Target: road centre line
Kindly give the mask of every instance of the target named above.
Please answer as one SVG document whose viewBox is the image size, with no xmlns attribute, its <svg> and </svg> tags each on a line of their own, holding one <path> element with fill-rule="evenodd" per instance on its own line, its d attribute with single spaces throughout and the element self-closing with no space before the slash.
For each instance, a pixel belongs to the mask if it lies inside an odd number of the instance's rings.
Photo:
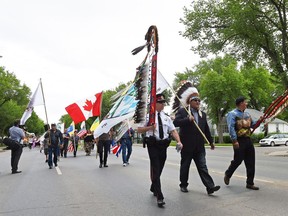
<svg viewBox="0 0 288 216">
<path fill-rule="evenodd" d="M 276 182 L 268 180 L 260 179 L 255 178 L 255 182 L 256 181 L 267 183 L 273 184 Z M 224 176 L 224 172 L 217 171 L 213 170 L 209 170 L 209 172 L 214 173 L 218 175 L 220 175 Z M 177 163 L 167 162 L 167 160 L 165 164 L 169 165 L 176 166 L 180 167 L 180 162 L 179 164 Z M 234 174 L 233 177 L 235 177 L 244 179 L 248 178 L 246 176 Z M 191 166 L 190 169 L 192 169 L 196 170 L 198 169 L 194 166 Z M 142 157 L 142 159 L 147 160 L 149 160 L 149 158 L 146 158 Z"/>
<path fill-rule="evenodd" d="M 55 167 L 56 170 L 58 175 L 62 175 L 62 173 L 59 167 L 60 166 Z"/>
</svg>

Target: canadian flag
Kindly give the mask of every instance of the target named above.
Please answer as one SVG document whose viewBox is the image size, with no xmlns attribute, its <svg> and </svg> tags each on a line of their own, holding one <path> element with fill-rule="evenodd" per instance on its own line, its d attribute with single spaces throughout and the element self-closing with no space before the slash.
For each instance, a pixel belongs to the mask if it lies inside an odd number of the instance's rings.
<svg viewBox="0 0 288 216">
<path fill-rule="evenodd" d="M 96 116 L 100 116 L 101 110 L 102 92 L 100 92 L 89 98 L 77 102 L 70 105 L 65 108 L 67 112 L 70 116 L 74 122 L 76 124 L 77 124 L 88 119 L 89 117 Z"/>
</svg>

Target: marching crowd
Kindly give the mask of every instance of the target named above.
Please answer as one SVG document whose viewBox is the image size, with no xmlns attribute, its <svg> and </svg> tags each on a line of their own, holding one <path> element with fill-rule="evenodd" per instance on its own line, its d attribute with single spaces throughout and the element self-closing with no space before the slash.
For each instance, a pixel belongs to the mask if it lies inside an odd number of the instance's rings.
<svg viewBox="0 0 288 216">
<path fill-rule="evenodd" d="M 163 94 L 157 94 L 155 124 L 150 125 L 144 124 L 138 124 L 137 132 L 143 134 L 143 145 L 147 148 L 150 161 L 150 165 L 151 181 L 150 190 L 157 199 L 157 205 L 162 208 L 165 204 L 164 199 L 164 195 L 161 188 L 161 182 L 160 178 L 164 167 L 167 155 L 167 148 L 170 144 L 172 137 L 176 140 L 177 144 L 176 148 L 180 153 L 181 157 L 180 166 L 180 191 L 184 193 L 188 192 L 190 166 L 193 159 L 197 169 L 201 180 L 209 196 L 220 189 L 220 186 L 215 184 L 208 171 L 206 163 L 205 140 L 213 151 L 215 147 L 206 118 L 206 113 L 200 110 L 200 98 L 197 90 L 192 88 L 188 89 L 190 93 L 182 96 L 182 100 L 177 101 L 185 105 L 177 108 L 175 117 L 172 118 L 163 111 L 166 103 L 167 102 Z M 233 159 L 225 173 L 224 182 L 228 186 L 233 173 L 244 160 L 247 173 L 246 188 L 253 190 L 260 190 L 254 185 L 255 165 L 255 150 L 250 138 L 251 132 L 250 128 L 255 124 L 250 115 L 244 110 L 248 107 L 245 97 L 240 97 L 235 100 L 236 108 L 228 113 L 227 120 L 230 135 L 232 142 L 234 153 Z M 77 151 L 80 140 L 76 130 L 72 136 L 65 130 L 63 134 L 56 128 L 56 124 L 52 124 L 51 129 L 47 130 L 40 152 L 44 151 L 49 168 L 57 167 L 60 156 L 66 158 L 68 150 L 72 150 L 75 158 L 77 155 Z M 83 139 L 86 156 L 91 155 L 91 151 L 96 143 L 99 159 L 99 168 L 108 167 L 107 160 L 109 154 L 114 133 L 112 130 L 97 137 L 94 137 L 92 132 L 88 130 Z M 11 160 L 12 174 L 21 173 L 18 169 L 18 164 L 22 151 L 22 147 L 14 147 L 23 139 L 24 135 L 23 130 L 19 128 L 19 121 L 15 121 L 14 126 L 9 129 L 10 138 L 6 143 L 10 142 L 11 146 Z M 132 150 L 134 130 L 131 128 L 126 131 L 117 144 L 122 147 L 122 159 L 124 167 L 128 165 Z M 12 146 L 12 141 L 16 141 Z"/>
</svg>

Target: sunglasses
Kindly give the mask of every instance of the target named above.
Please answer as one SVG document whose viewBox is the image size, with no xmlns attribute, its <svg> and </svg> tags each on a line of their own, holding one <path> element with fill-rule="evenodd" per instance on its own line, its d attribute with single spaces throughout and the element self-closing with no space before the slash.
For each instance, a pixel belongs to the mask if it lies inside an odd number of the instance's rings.
<svg viewBox="0 0 288 216">
<path fill-rule="evenodd" d="M 195 101 L 200 103 L 202 101 L 199 99 L 193 99 L 190 101 Z"/>
<path fill-rule="evenodd" d="M 156 102 L 160 104 L 165 104 L 167 102 L 163 101 L 160 101 L 162 102 Z"/>
</svg>

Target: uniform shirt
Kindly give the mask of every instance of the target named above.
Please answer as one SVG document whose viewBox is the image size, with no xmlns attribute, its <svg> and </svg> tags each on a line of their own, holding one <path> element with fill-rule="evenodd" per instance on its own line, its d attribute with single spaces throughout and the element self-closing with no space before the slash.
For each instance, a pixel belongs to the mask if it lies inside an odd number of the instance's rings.
<svg viewBox="0 0 288 216">
<path fill-rule="evenodd" d="M 163 135 L 164 135 L 163 139 L 165 139 L 169 138 L 169 133 L 174 130 L 175 130 L 175 127 L 170 117 L 162 111 L 161 110 L 160 115 L 162 121 L 163 127 Z M 153 134 L 153 130 L 150 130 L 146 132 L 146 136 L 151 136 L 155 136 L 157 140 L 160 140 L 159 134 L 158 117 L 158 113 L 156 110 L 156 116 L 155 121 L 156 127 L 154 131 L 154 135 Z"/>
<path fill-rule="evenodd" d="M 15 126 L 12 126 L 9 130 L 10 137 L 11 139 L 16 141 L 19 142 L 25 137 L 24 131 L 20 128 Z"/>
</svg>

